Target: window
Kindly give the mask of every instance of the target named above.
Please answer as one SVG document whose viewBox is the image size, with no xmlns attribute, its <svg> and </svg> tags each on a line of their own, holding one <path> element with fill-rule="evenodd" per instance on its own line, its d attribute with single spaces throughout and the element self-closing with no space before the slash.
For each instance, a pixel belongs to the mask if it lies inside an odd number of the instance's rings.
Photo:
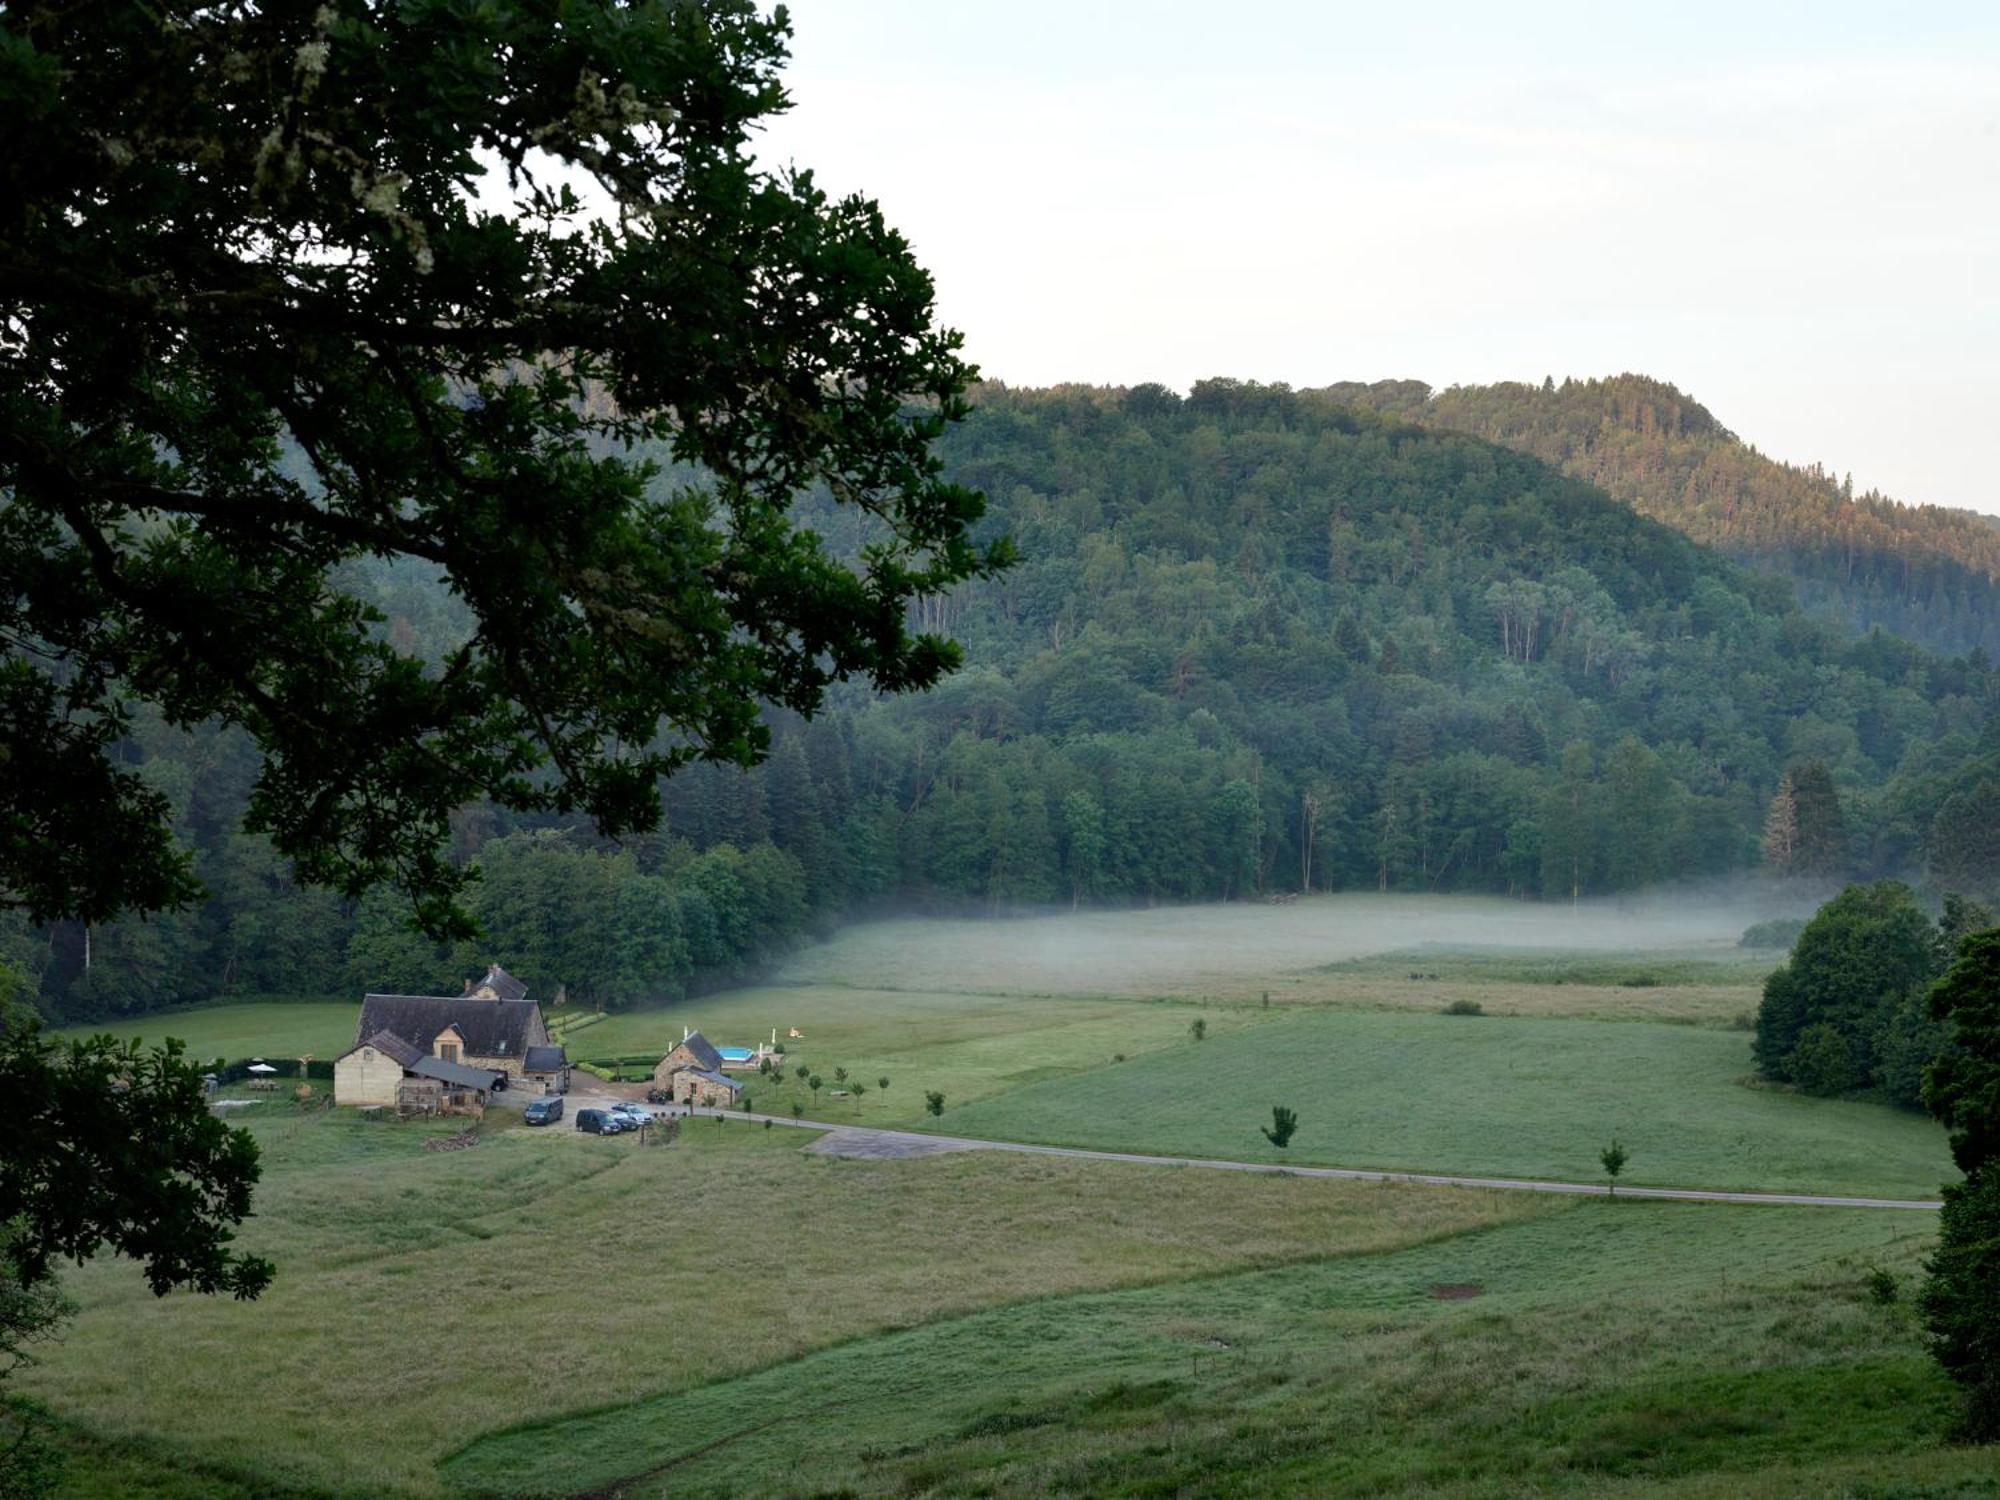
<svg viewBox="0 0 2000 1500">
<path fill-rule="evenodd" d="M 455 1063 L 459 1061 L 459 1046 L 455 1043 L 440 1043 L 438 1047 L 438 1054 L 441 1060 L 448 1062 Z"/>
</svg>

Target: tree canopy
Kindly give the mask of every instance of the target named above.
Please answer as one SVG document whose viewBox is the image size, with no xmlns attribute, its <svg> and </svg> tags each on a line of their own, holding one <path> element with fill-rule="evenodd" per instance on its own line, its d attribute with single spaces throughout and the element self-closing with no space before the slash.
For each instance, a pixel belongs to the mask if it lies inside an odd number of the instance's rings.
<svg viewBox="0 0 2000 1500">
<path fill-rule="evenodd" d="M 1474 434 L 1533 453 L 1697 539 L 1789 579 L 1808 608 L 1862 631 L 1879 626 L 1942 651 L 2000 650 L 2000 532 L 1974 511 L 1896 501 L 1813 465 L 1781 464 L 1735 435 L 1694 399 L 1662 381 L 1628 373 L 1610 378 L 1432 388 L 1411 380 L 1330 386 L 1327 393 L 1355 405 L 1432 426 Z"/>
<path fill-rule="evenodd" d="M 393 877 L 433 929 L 464 931 L 463 865 L 446 854 L 449 814 L 468 802 L 582 814 L 608 835 L 654 826 L 660 777 L 696 760 L 752 763 L 766 748 L 760 701 L 809 712 L 832 682 L 859 674 L 892 691 L 933 684 L 957 659 L 950 642 L 909 626 L 905 603 L 1004 564 L 1006 543 L 970 540 L 981 497 L 942 477 L 931 443 L 966 408 L 958 336 L 933 324 L 932 282 L 870 200 L 829 198 L 807 174 L 763 170 L 749 148 L 757 123 L 783 109 L 787 19 L 742 0 L 468 6 L 446 3 L 81 6 L 42 0 L 0 15 L 0 555 L 0 891 L 39 921 L 177 906 L 198 890 L 190 857 L 169 832 L 170 795 L 123 762 L 137 704 L 182 729 L 241 726 L 260 753 L 244 814 L 299 877 L 353 894 Z M 358 558 L 390 562 L 431 579 L 462 607 L 454 632 L 400 641 L 346 569 Z M 865 541 L 837 559 L 787 511 L 808 484 L 867 517 Z"/>
<path fill-rule="evenodd" d="M 1939 1246 L 1930 1263 L 1922 1304 L 1937 1358 L 1966 1394 L 1962 1426 L 1969 1437 L 1989 1441 L 2000 1437 L 2000 928 L 1969 934 L 1959 942 L 1956 961 L 1930 993 L 1933 1018 L 1949 1026 L 1951 1046 L 1932 1069 L 1925 1095 L 1934 1113 L 1950 1128 L 1953 1155 L 1966 1178 L 1945 1188 Z"/>
<path fill-rule="evenodd" d="M 255 1298 L 272 1278 L 268 1261 L 231 1251 L 232 1228 L 250 1213 L 250 1193 L 259 1175 L 256 1144 L 247 1132 L 227 1127 L 209 1111 L 199 1072 L 174 1042 L 151 1050 L 103 1036 L 67 1042 L 46 1038 L 33 1020 L 12 1016 L 0 1033 L 0 1087 L 14 1112 L 0 1150 L 0 1222 L 9 1226 L 7 1268 L 22 1287 L 43 1282 L 60 1259 L 82 1262 L 105 1248 L 139 1261 L 155 1294 L 180 1288 Z"/>
</svg>

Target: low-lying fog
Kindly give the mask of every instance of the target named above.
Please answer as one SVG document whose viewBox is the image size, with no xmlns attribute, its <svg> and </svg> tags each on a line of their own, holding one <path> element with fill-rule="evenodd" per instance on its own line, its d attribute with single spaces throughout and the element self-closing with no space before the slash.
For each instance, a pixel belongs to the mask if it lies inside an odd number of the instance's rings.
<svg viewBox="0 0 2000 1500">
<path fill-rule="evenodd" d="M 1241 903 L 992 919 L 898 919 L 860 924 L 795 956 L 780 973 L 782 980 L 890 988 L 1048 992 L 1162 992 L 1312 969 L 1336 962 L 1426 946 L 1543 951 L 1732 953 L 1745 926 L 1773 913 L 1753 892 L 1716 893 L 1584 903 L 1579 909 L 1482 897 L 1340 894 L 1281 904 Z"/>
</svg>

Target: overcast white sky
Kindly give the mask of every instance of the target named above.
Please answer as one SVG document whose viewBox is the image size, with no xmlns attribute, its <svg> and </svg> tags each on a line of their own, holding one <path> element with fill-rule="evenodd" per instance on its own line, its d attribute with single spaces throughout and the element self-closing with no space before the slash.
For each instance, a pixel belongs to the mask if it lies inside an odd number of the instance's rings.
<svg viewBox="0 0 2000 1500">
<path fill-rule="evenodd" d="M 1189 382 L 1216 374 L 1310 386 L 1343 379 L 1420 378 L 1434 385 L 1640 371 L 1673 381 L 1768 454 L 1827 466 L 1899 497 L 2000 512 L 2000 4 L 1807 4 L 1381 3 L 806 0 L 794 6 L 793 113 L 770 131 L 766 155 L 815 169 L 825 187 L 874 195 L 938 279 L 941 309 L 987 374 L 1015 384 Z"/>
</svg>

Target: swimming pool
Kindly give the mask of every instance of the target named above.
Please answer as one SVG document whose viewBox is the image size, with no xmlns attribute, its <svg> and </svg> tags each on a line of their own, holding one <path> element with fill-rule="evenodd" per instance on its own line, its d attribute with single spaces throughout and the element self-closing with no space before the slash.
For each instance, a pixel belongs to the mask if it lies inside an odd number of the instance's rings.
<svg viewBox="0 0 2000 1500">
<path fill-rule="evenodd" d="M 730 1047 L 724 1046 L 716 1049 L 719 1056 L 726 1061 L 751 1061 L 756 1055 L 754 1049 L 741 1047 Z"/>
</svg>

